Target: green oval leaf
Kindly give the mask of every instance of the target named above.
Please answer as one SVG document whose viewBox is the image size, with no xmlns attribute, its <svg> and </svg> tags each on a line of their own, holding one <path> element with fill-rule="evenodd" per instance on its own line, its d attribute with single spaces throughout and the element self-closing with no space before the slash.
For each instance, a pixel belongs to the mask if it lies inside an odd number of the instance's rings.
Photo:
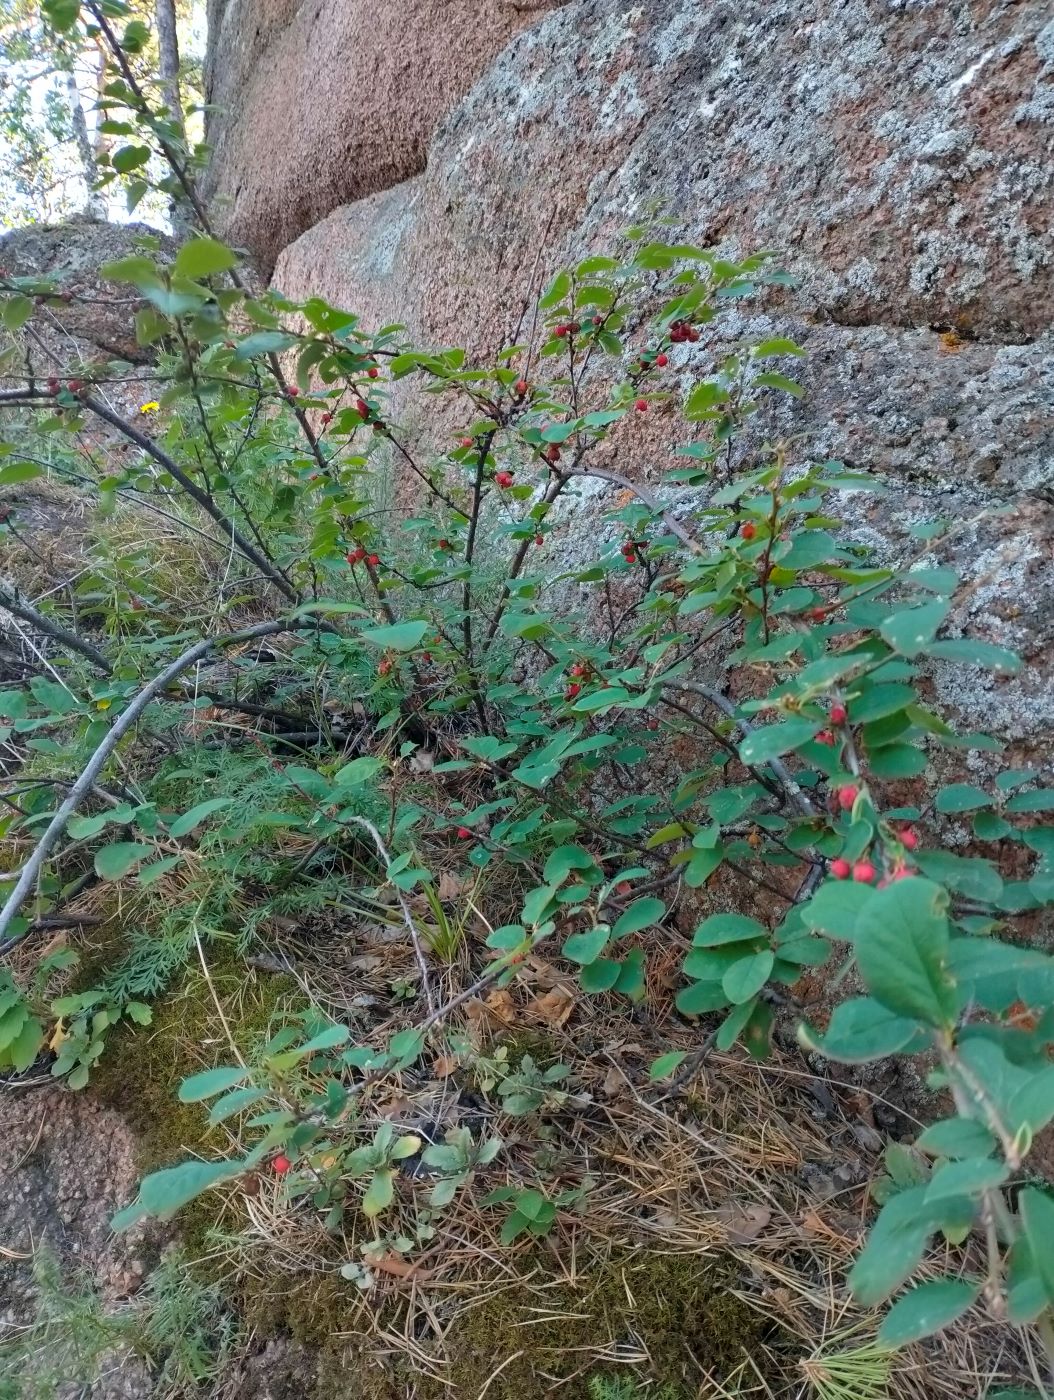
<svg viewBox="0 0 1054 1400">
<path fill-rule="evenodd" d="M 619 938 L 630 935 L 659 922 L 665 916 L 666 908 L 663 902 L 656 898 L 645 898 L 634 902 L 621 915 L 612 928 L 612 937 Z"/>
<path fill-rule="evenodd" d="M 963 1280 L 941 1279 L 922 1283 L 900 1298 L 887 1315 L 879 1329 L 878 1342 L 889 1347 L 900 1347 L 929 1336 L 949 1325 L 965 1313 L 979 1295 L 981 1285 Z"/>
<path fill-rule="evenodd" d="M 364 630 L 360 633 L 361 639 L 369 644 L 386 650 L 409 651 L 418 646 L 432 626 L 427 620 L 417 620 L 386 626 Z"/>
<path fill-rule="evenodd" d="M 180 1086 L 178 1096 L 181 1102 L 188 1103 L 197 1102 L 225 1092 L 242 1083 L 249 1075 L 249 1070 L 242 1066 L 223 1066 L 198 1073 L 184 1080 Z"/>
</svg>

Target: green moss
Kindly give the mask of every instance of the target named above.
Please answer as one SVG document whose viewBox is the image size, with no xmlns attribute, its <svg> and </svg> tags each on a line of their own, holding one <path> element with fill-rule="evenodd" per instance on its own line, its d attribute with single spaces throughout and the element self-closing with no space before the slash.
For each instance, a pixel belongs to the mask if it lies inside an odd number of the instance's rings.
<svg viewBox="0 0 1054 1400">
<path fill-rule="evenodd" d="M 123 1115 L 132 1127 L 137 1137 L 137 1164 L 143 1174 L 185 1159 L 188 1151 L 222 1150 L 227 1140 L 224 1131 L 209 1127 L 206 1107 L 200 1104 L 182 1104 L 176 1096 L 181 1079 L 230 1055 L 227 1036 L 204 974 L 190 970 L 182 986 L 155 1002 L 151 1025 L 142 1028 L 123 1021 L 109 1036 L 102 1059 L 92 1073 L 88 1092 Z M 215 944 L 208 951 L 210 976 L 231 1032 L 243 1053 L 249 1053 L 266 1039 L 282 1009 L 302 996 L 294 979 L 250 970 L 230 944 Z M 181 1212 L 178 1224 L 189 1257 L 203 1253 L 206 1232 L 214 1224 L 215 1202 L 207 1193 Z"/>
<path fill-rule="evenodd" d="M 487 1400 L 515 1400 L 546 1392 L 554 1377 L 569 1378 L 559 1393 L 568 1400 L 588 1400 L 587 1376 L 580 1374 L 587 1348 L 640 1338 L 652 1359 L 650 1379 L 686 1396 L 697 1394 L 700 1365 L 722 1379 L 733 1374 L 750 1354 L 757 1360 L 761 1341 L 768 1328 L 763 1316 L 731 1294 L 729 1261 L 705 1255 L 670 1254 L 624 1248 L 615 1250 L 600 1271 L 584 1279 L 582 1288 L 535 1291 L 519 1288 L 498 1292 L 464 1313 L 448 1333 L 452 1390 L 422 1388 L 422 1396 L 478 1394 L 499 1365 L 514 1357 L 491 1382 Z M 537 1322 L 543 1308 L 546 1321 Z"/>
</svg>

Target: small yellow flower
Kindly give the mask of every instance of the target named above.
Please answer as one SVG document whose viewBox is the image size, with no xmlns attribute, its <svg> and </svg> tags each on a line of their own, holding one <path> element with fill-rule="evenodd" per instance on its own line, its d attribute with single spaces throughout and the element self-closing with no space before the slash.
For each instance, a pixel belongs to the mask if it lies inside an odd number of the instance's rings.
<svg viewBox="0 0 1054 1400">
<path fill-rule="evenodd" d="M 111 699 L 102 699 L 97 702 L 97 710 L 104 711 L 111 707 L 112 703 Z"/>
<path fill-rule="evenodd" d="M 158 401 L 148 401 L 140 406 L 140 411 L 142 414 L 146 414 L 159 411 L 160 405 Z"/>
</svg>

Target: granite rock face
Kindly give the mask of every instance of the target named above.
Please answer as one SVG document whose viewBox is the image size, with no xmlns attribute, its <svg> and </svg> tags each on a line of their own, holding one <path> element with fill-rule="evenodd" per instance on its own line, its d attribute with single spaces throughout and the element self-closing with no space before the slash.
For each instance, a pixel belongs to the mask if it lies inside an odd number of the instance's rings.
<svg viewBox="0 0 1054 1400">
<path fill-rule="evenodd" d="M 467 91 L 513 34 L 559 0 L 444 0 L 258 0 L 210 0 L 206 90 L 213 111 L 207 132 L 214 152 L 206 189 L 226 237 L 248 248 L 268 271 L 282 248 L 338 206 L 385 189 L 422 171 L 436 124 Z"/>
<path fill-rule="evenodd" d="M 142 223 L 119 224 L 81 218 L 53 225 L 29 225 L 0 237 L 0 265 L 13 277 L 39 277 L 53 280 L 70 300 L 50 316 L 50 324 L 43 328 L 44 339 L 53 341 L 55 352 L 63 363 L 69 363 L 71 336 L 85 359 L 118 358 L 137 363 L 147 363 L 153 356 L 138 344 L 135 334 L 135 313 L 144 303 L 129 298 L 128 287 L 101 279 L 99 266 L 133 254 L 140 237 L 160 241 L 162 259 L 174 255 L 174 243 Z M 54 368 L 40 367 L 46 374 Z"/>
<path fill-rule="evenodd" d="M 792 336 L 809 352 L 795 371 L 809 392 L 802 401 L 775 403 L 758 424 L 760 434 L 794 435 L 810 457 L 837 457 L 890 483 L 885 532 L 862 518 L 860 526 L 895 555 L 909 544 L 900 527 L 933 515 L 999 511 L 948 546 L 974 587 L 974 632 L 1014 642 L 1036 661 L 1049 638 L 1054 484 L 1054 235 L 1054 22 L 1043 3 L 822 0 L 698 4 L 695 0 L 578 0 L 543 17 L 511 42 L 434 134 L 424 172 L 390 189 L 333 211 L 280 254 L 273 281 L 295 296 L 315 291 L 375 322 L 401 321 L 423 343 L 461 344 L 484 356 L 503 343 L 526 301 L 555 267 L 593 251 L 613 251 L 626 225 L 661 220 L 655 236 L 716 246 L 733 254 L 772 248 L 798 283 L 720 317 L 710 338 L 674 348 L 668 386 L 684 390 L 711 369 L 717 345 L 776 334 Z M 676 413 L 657 411 L 619 434 L 619 468 L 640 481 L 658 481 L 685 431 Z M 570 524 L 566 547 L 575 554 L 575 531 L 594 532 L 605 503 L 603 490 Z M 1043 717 L 1023 695 L 1015 714 L 1001 714 L 1005 731 L 1022 734 Z"/>
</svg>

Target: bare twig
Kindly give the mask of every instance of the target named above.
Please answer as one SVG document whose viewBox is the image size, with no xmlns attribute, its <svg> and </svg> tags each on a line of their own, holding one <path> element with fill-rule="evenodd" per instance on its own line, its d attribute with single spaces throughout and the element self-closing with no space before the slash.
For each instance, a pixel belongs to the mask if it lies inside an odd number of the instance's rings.
<svg viewBox="0 0 1054 1400">
<path fill-rule="evenodd" d="M 212 651 L 256 638 L 294 630 L 311 630 L 315 624 L 310 620 L 282 620 L 262 623 L 240 632 L 221 637 L 204 639 L 186 650 L 140 691 L 105 736 L 58 808 L 21 872 L 17 882 L 0 913 L 0 940 L 6 933 L 40 874 L 49 855 L 59 839 L 67 821 L 90 791 L 123 737 L 134 726 L 150 703 L 176 678 Z"/>
</svg>

